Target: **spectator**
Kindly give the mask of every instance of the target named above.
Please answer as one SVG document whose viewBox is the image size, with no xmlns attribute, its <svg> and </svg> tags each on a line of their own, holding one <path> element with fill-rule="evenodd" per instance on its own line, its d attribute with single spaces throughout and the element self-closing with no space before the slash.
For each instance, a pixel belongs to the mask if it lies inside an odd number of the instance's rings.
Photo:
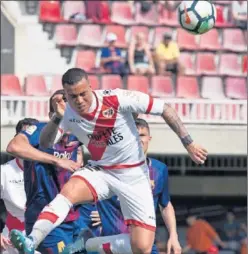
<svg viewBox="0 0 248 254">
<path fill-rule="evenodd" d="M 155 70 L 149 44 L 145 41 L 144 35 L 143 33 L 139 33 L 135 36 L 135 40 L 133 40 L 130 44 L 128 54 L 128 59 L 130 70 L 132 74 L 154 74 Z"/>
<path fill-rule="evenodd" d="M 108 45 L 107 47 L 101 49 L 101 64 L 105 70 L 107 72 L 113 74 L 118 74 L 122 76 L 122 77 L 126 75 L 127 73 L 127 71 L 124 62 L 125 64 L 125 60 L 121 55 L 121 50 L 115 47 L 115 43 L 117 39 L 117 38 L 116 34 L 112 33 L 108 33 L 106 38 Z"/>
<path fill-rule="evenodd" d="M 248 252 L 248 238 L 246 238 L 242 240 L 241 243 L 241 247 L 240 254 L 247 254 Z"/>
<path fill-rule="evenodd" d="M 160 75 L 163 75 L 167 73 L 165 72 L 171 72 L 175 74 L 180 74 L 181 76 L 184 72 L 184 68 L 179 61 L 180 51 L 178 46 L 176 42 L 172 41 L 172 35 L 169 33 L 165 33 L 163 37 L 163 41 L 160 43 L 156 49 L 156 62 L 158 67 L 158 71 Z"/>
<path fill-rule="evenodd" d="M 171 11 L 175 11 L 180 4 L 182 2 L 178 1 L 168 1 L 162 0 L 164 1 L 160 1 L 160 2 L 167 10 L 171 12 Z"/>
<path fill-rule="evenodd" d="M 241 223 L 240 226 L 238 234 L 239 235 L 239 239 L 243 240 L 243 239 L 247 238 L 247 225 L 245 223 Z"/>
<path fill-rule="evenodd" d="M 246 30 L 247 28 L 247 1 L 232 1 L 232 7 L 231 9 L 232 13 L 232 17 L 233 21 L 237 27 L 241 28 Z"/>
<path fill-rule="evenodd" d="M 197 219 L 196 216 L 189 216 L 187 219 L 187 223 L 189 227 L 187 231 L 187 245 L 183 250 L 184 253 L 189 252 L 187 251 L 193 250 L 197 253 L 206 253 L 210 252 L 213 253 L 218 253 L 218 249 L 216 248 L 214 244 L 215 242 L 223 248 L 225 248 L 226 244 L 222 241 L 213 227 L 207 222 L 203 220 Z"/>
<path fill-rule="evenodd" d="M 224 231 L 228 242 L 229 241 L 237 241 L 238 239 L 238 233 L 240 226 L 238 222 L 236 221 L 235 216 L 232 212 L 228 212 L 226 215 L 226 221 L 224 225 Z"/>
</svg>

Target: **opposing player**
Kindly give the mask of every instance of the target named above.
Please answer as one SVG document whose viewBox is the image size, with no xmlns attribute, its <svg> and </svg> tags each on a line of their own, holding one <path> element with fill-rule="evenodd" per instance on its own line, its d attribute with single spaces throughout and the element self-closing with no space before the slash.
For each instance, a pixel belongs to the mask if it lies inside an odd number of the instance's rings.
<svg viewBox="0 0 248 254">
<path fill-rule="evenodd" d="M 65 110 L 57 103 L 55 109 L 56 113 L 48 124 L 43 128 L 40 138 L 40 145 L 46 148 L 51 147 L 59 141 L 64 132 L 71 131 L 82 142 L 86 145 L 92 157 L 90 164 L 79 171 L 75 172 L 56 198 L 47 206 L 42 211 L 28 238 L 17 230 L 13 230 L 11 234 L 11 240 L 17 248 L 25 253 L 33 253 L 42 240 L 65 219 L 71 207 L 75 204 L 107 199 L 114 195 L 118 196 L 126 224 L 129 225 L 131 246 L 134 253 L 150 253 L 153 245 L 156 227 L 156 221 L 152 193 L 149 180 L 148 169 L 135 123 L 131 112 L 161 115 L 178 136 L 194 161 L 203 164 L 207 156 L 207 151 L 194 143 L 178 116 L 175 110 L 161 100 L 152 98 L 143 93 L 118 89 L 103 91 L 92 91 L 86 72 L 82 69 L 72 68 L 63 75 L 62 82 L 68 102 Z"/>
<path fill-rule="evenodd" d="M 40 159 L 42 163 L 25 161 L 24 166 L 25 192 L 26 190 L 27 199 L 25 215 L 25 222 L 26 232 L 31 233 L 34 222 L 35 222 L 40 212 L 49 202 L 55 198 L 64 184 L 71 177 L 71 172 L 78 168 L 82 165 L 82 155 L 81 144 L 74 136 L 64 133 L 63 137 L 60 140 L 53 148 L 45 150 L 46 155 L 52 156 L 51 160 L 56 162 L 58 157 L 61 162 L 55 164 L 56 168 L 44 159 Z M 82 228 L 86 227 L 82 218 L 80 218 L 79 210 L 72 208 L 64 223 L 50 233 L 40 245 L 38 249 L 42 254 L 51 253 L 55 254 L 61 252 L 66 244 L 73 242 L 79 234 Z M 38 123 L 40 124 L 30 126 L 15 137 L 10 143 L 8 150 L 15 154 L 17 156 L 21 158 L 24 151 L 26 151 L 25 158 L 36 159 L 35 156 L 39 151 L 35 149 L 35 155 L 33 147 L 39 148 L 39 137 L 41 129 L 45 126 L 45 123 Z M 64 90 L 57 90 L 52 96 L 50 100 L 50 117 L 54 113 L 52 103 L 53 100 L 60 104 L 61 108 L 65 106 Z M 70 165 L 69 166 L 69 171 L 63 167 Z M 68 159 L 72 160 L 72 164 Z M 89 205 L 84 205 L 88 208 Z M 62 163 L 65 162 L 65 166 Z"/>
<path fill-rule="evenodd" d="M 7 211 L 7 215 L 6 219 L 5 226 L 1 235 L 1 248 L 4 254 L 7 253 L 11 254 L 18 253 L 11 245 L 9 238 L 9 233 L 13 228 L 17 228 L 22 231 L 25 231 L 24 218 L 24 214 L 26 199 L 24 188 L 23 165 L 23 160 L 16 158 L 2 165 L 1 166 L 1 190 L 0 194 L 5 206 Z M 27 127 L 38 123 L 38 120 L 30 118 L 26 118 L 19 121 L 16 126 L 16 135 L 21 131 L 26 129 Z"/>
<path fill-rule="evenodd" d="M 71 254 L 81 249 L 80 246 L 85 246 L 86 251 L 96 251 L 99 253 L 111 253 L 115 254 L 122 253 L 132 253 L 130 243 L 130 239 L 128 233 L 128 229 L 124 222 L 123 216 L 121 212 L 120 202 L 116 196 L 112 197 L 112 198 L 98 202 L 97 206 L 102 224 L 102 237 L 86 239 L 79 239 L 73 244 L 64 249 L 63 254 Z M 155 211 L 160 207 L 162 216 L 169 232 L 169 238 L 167 244 L 167 253 L 170 254 L 172 252 L 176 254 L 181 254 L 181 247 L 178 240 L 176 225 L 176 221 L 174 209 L 170 201 L 170 197 L 168 187 L 168 170 L 166 165 L 152 158 L 146 157 L 146 159 L 149 169 L 149 176 L 153 194 Z M 149 125 L 145 120 L 138 118 L 135 122 L 138 129 L 141 142 L 145 155 L 147 154 L 149 143 L 151 139 Z M 152 254 L 157 254 L 158 252 L 155 243 L 152 249 Z"/>
</svg>

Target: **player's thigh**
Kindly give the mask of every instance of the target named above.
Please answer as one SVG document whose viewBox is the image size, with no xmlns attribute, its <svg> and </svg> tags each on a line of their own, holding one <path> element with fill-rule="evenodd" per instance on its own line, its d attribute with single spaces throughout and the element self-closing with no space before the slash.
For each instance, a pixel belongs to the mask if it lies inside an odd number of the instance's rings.
<svg viewBox="0 0 248 254">
<path fill-rule="evenodd" d="M 110 192 L 108 185 L 102 175 L 101 171 L 97 171 L 88 169 L 89 168 L 85 168 L 83 169 L 78 171 L 73 174 L 67 183 L 66 183 L 61 191 L 61 194 L 65 196 L 68 199 L 74 204 L 79 203 L 88 203 L 94 201 L 96 202 L 99 199 L 104 199 L 108 197 Z"/>
</svg>

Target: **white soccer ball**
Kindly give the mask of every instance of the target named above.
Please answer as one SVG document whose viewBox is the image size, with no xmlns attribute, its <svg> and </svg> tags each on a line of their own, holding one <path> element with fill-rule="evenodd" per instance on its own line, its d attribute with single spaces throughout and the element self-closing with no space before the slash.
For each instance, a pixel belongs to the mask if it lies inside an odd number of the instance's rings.
<svg viewBox="0 0 248 254">
<path fill-rule="evenodd" d="M 193 1 L 182 1 L 178 8 L 178 19 L 181 26 L 184 29 L 191 33 L 196 34 L 202 34 L 207 32 L 214 27 L 217 15 L 215 6 L 209 1 L 201 1 L 195 0 Z"/>
</svg>

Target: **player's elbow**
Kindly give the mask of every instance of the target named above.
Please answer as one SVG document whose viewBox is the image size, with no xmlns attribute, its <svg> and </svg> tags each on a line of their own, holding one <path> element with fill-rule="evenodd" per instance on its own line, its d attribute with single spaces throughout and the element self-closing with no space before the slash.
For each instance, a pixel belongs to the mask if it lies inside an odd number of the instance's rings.
<svg viewBox="0 0 248 254">
<path fill-rule="evenodd" d="M 13 138 L 9 143 L 6 149 L 7 152 L 13 155 L 17 155 L 19 152 L 21 148 L 20 144 L 14 139 L 16 138 Z"/>
</svg>

